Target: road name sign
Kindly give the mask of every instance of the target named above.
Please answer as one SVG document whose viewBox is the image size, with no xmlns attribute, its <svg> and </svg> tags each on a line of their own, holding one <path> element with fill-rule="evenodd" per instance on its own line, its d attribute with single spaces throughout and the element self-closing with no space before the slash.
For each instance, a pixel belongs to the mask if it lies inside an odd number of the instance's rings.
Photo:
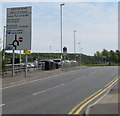
<svg viewBox="0 0 120 116">
<path fill-rule="evenodd" d="M 7 15 L 6 30 L 6 50 L 10 50 L 14 49 L 14 46 L 12 46 L 13 41 L 15 41 L 15 39 L 17 40 L 16 41 L 20 42 L 18 43 L 20 44 L 16 45 L 16 49 L 14 50 L 31 50 L 31 17 L 32 11 L 30 10 L 32 10 L 31 6 L 27 7 L 23 7 L 11 8 L 7 8 Z M 14 37 L 16 36 L 16 38 Z"/>
</svg>

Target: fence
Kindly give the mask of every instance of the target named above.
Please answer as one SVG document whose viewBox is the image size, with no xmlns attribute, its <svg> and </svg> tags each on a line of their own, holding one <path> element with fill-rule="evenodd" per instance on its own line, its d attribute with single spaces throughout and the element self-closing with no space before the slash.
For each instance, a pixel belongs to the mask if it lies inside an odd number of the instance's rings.
<svg viewBox="0 0 120 116">
<path fill-rule="evenodd" d="M 78 66 L 78 62 L 74 61 L 70 61 L 66 60 L 63 61 L 58 63 L 51 60 L 44 60 L 40 62 L 39 62 L 37 66 L 36 66 L 32 63 L 27 63 L 27 70 L 29 71 L 44 70 L 49 70 L 61 68 L 66 70 L 71 68 L 76 67 Z M 25 63 L 20 63 L 22 64 L 14 64 L 14 69 L 15 73 L 22 72 L 26 71 L 25 70 Z M 5 67 L 3 74 L 2 72 L 3 75 L 9 73 L 13 72 L 12 71 L 12 64 L 7 64 Z"/>
</svg>

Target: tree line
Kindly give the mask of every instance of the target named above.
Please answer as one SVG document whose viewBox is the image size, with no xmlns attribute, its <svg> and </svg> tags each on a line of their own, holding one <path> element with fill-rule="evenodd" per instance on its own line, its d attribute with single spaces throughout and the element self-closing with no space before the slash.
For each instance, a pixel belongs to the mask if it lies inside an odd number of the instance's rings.
<svg viewBox="0 0 120 116">
<path fill-rule="evenodd" d="M 82 65 L 91 64 L 100 64 L 107 63 L 109 62 L 113 64 L 117 64 L 120 63 L 120 51 L 118 50 L 115 51 L 111 50 L 109 51 L 105 49 L 104 48 L 102 52 L 97 51 L 93 56 L 91 56 L 83 54 L 80 55 L 76 54 L 76 55 L 72 53 L 68 53 L 67 57 L 65 58 L 68 60 L 77 60 L 79 62 L 80 60 Z M 34 62 L 34 60 L 38 59 L 39 61 L 43 59 L 59 59 L 61 58 L 61 54 L 59 53 L 30 53 L 32 54 L 28 55 L 28 62 Z M 3 65 L 3 66 L 7 63 L 9 62 L 12 57 L 12 53 L 4 53 L 6 54 L 5 56 L 5 60 L 2 61 Z M 26 55 L 22 54 L 22 61 L 24 64 L 25 60 L 25 56 Z M 15 55 L 16 58 L 19 58 L 19 54 L 17 52 Z"/>
<path fill-rule="evenodd" d="M 112 63 L 116 63 L 116 64 L 120 63 L 120 51 L 118 50 L 115 51 L 111 50 L 109 51 L 105 49 L 104 48 L 102 52 L 97 51 L 94 55 L 94 63 L 105 63 L 109 62 Z"/>
</svg>

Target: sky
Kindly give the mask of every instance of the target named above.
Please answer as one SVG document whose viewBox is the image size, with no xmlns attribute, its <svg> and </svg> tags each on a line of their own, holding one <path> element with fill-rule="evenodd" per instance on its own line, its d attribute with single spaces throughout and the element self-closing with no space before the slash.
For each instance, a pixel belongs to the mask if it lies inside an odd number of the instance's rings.
<svg viewBox="0 0 120 116">
<path fill-rule="evenodd" d="M 74 51 L 74 30 L 76 30 L 75 36 L 76 42 L 76 52 L 78 53 L 80 52 L 89 55 L 95 55 L 93 54 L 97 51 L 101 51 L 100 52 L 104 49 L 111 50 L 117 50 L 118 48 L 118 3 L 116 2 L 63 2 L 62 3 L 66 4 L 63 7 L 63 47 L 66 46 L 68 50 L 68 53 L 73 53 Z M 6 2 L 2 2 L 2 9 L 0 12 L 2 12 L 2 28 L 5 24 L 6 20 L 6 8 L 32 6 L 32 47 L 31 51 L 34 52 L 50 52 L 50 45 L 51 47 L 51 51 L 53 52 L 60 53 L 61 48 L 60 47 L 60 41 L 61 43 L 60 34 L 60 4 L 61 2 L 8 2 L 6 1 Z M 83 49 L 79 49 L 80 47 L 78 43 L 81 43 L 81 48 Z M 0 33 L 1 36 L 3 34 L 1 33 Z"/>
</svg>

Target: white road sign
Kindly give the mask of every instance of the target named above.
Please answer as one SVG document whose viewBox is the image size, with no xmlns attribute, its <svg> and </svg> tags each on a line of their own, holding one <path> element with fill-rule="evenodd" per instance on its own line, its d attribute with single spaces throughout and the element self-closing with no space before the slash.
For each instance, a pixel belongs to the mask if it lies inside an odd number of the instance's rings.
<svg viewBox="0 0 120 116">
<path fill-rule="evenodd" d="M 27 7 L 23 7 L 11 8 L 7 8 L 7 15 L 6 30 L 6 36 L 7 34 L 6 43 L 6 50 L 13 50 L 11 49 L 20 50 L 31 50 L 31 16 L 32 12 L 31 10 L 31 6 Z M 22 38 L 22 40 L 19 39 Z"/>
</svg>

